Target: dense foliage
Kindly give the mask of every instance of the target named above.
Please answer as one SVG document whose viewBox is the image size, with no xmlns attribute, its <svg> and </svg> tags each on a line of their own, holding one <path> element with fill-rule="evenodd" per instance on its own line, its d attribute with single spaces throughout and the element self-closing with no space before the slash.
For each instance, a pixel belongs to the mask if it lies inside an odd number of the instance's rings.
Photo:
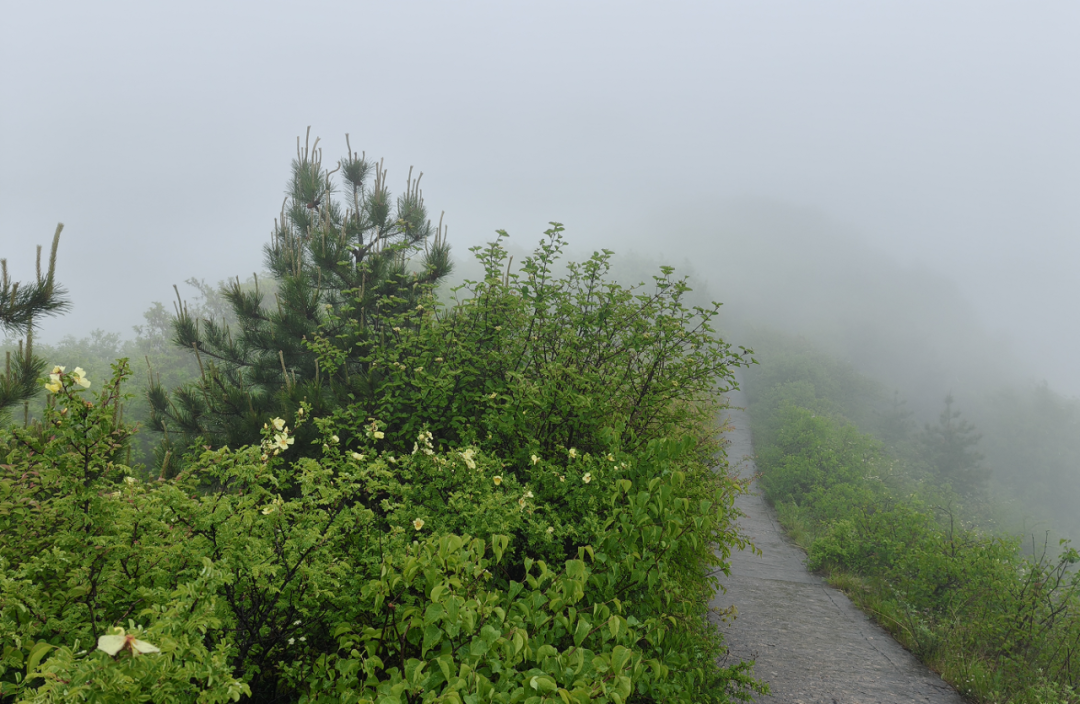
<svg viewBox="0 0 1080 704">
<path fill-rule="evenodd" d="M 1080 638 L 1080 554 L 1065 542 L 1054 551 L 1042 542 L 1025 551 L 1019 539 L 992 534 L 971 524 L 972 505 L 922 465 L 908 462 L 911 456 L 853 425 L 843 410 L 876 408 L 881 412 L 863 419 L 868 427 L 889 428 L 905 416 L 894 413 L 850 369 L 838 364 L 807 364 L 816 355 L 792 345 L 760 350 L 764 371 L 750 374 L 747 383 L 762 485 L 784 524 L 808 550 L 808 566 L 824 572 L 903 643 L 966 694 L 981 702 L 1079 702 L 1080 672 L 1076 648 Z M 956 412 L 947 406 L 940 425 L 950 424 L 960 437 L 955 446 L 970 449 L 971 427 L 957 424 Z M 973 466 L 973 461 L 953 458 L 956 467 Z"/>
<path fill-rule="evenodd" d="M 732 503 L 741 486 L 729 477 L 715 436 L 716 388 L 725 388 L 744 357 L 713 336 L 710 310 L 684 308 L 685 284 L 663 272 L 650 291 L 623 288 L 605 278 L 608 254 L 599 254 L 560 277 L 550 273 L 562 242 L 557 228 L 516 274 L 507 273 L 498 242 L 480 253 L 488 274 L 463 290 L 463 300 L 444 310 L 431 295 L 388 316 L 376 344 L 361 347 L 375 390 L 319 412 L 310 398 L 262 419 L 254 443 L 242 446 L 196 445 L 173 478 L 148 478 L 124 463 L 133 432 L 119 412 L 128 365 L 120 361 L 110 382 L 58 369 L 43 423 L 0 433 L 0 701 L 225 701 L 536 702 L 724 702 L 758 691 L 746 664 L 719 666 L 723 645 L 706 609 L 737 537 Z M 338 360 L 369 332 L 350 327 L 348 311 L 338 320 L 332 311 L 307 341 L 320 367 L 310 392 L 355 374 Z"/>
</svg>

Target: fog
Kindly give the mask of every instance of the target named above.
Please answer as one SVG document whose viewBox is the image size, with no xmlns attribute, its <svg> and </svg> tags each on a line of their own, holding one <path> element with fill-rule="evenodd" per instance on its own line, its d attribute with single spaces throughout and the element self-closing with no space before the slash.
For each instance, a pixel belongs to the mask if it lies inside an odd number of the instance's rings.
<svg viewBox="0 0 1080 704">
<path fill-rule="evenodd" d="M 1080 5 L 1067 2 L 817 2 L 579 3 L 272 3 L 7 3 L 0 28 L 0 251 L 17 279 L 32 275 L 34 245 L 47 245 L 57 221 L 65 222 L 57 276 L 72 294 L 73 312 L 44 322 L 38 339 L 47 341 L 100 328 L 128 333 L 152 301 L 170 301 L 173 286 L 192 276 L 212 282 L 262 269 L 262 249 L 281 205 L 297 138 L 310 124 L 330 163 L 344 153 L 346 132 L 354 148 L 386 160 L 391 184 L 403 185 L 410 165 L 422 172 L 426 202 L 436 217 L 443 210 L 458 255 L 506 228 L 515 242 L 528 248 L 551 220 L 564 222 L 575 249 L 606 248 L 691 264 L 734 315 L 817 332 L 820 338 L 882 364 L 868 371 L 936 392 L 967 382 L 956 375 L 1043 380 L 1065 395 L 1080 395 L 1079 332 L 1074 311 L 1080 284 L 1072 269 L 1080 254 L 1080 97 L 1075 89 L 1080 56 Z M 926 356 L 916 372 L 888 367 L 900 345 Z"/>
</svg>

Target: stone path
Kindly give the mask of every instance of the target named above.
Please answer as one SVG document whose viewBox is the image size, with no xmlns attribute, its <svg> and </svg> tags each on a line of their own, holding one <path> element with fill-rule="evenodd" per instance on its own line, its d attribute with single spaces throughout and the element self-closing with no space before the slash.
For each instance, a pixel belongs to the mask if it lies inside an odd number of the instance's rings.
<svg viewBox="0 0 1080 704">
<path fill-rule="evenodd" d="M 721 625 L 733 660 L 756 660 L 755 676 L 768 682 L 772 693 L 756 700 L 763 703 L 806 704 L 906 704 L 914 702 L 940 704 L 964 704 L 959 695 L 854 606 L 846 596 L 806 570 L 802 550 L 786 539 L 772 509 L 768 507 L 755 484 L 753 493 L 738 498 L 737 505 L 745 515 L 739 525 L 763 554 L 758 557 L 748 549 L 731 555 L 731 577 L 720 577 L 724 588 L 711 603 L 720 609 L 735 605 L 739 617 Z M 728 457 L 744 477 L 755 474 L 748 416 L 739 409 L 728 411 L 734 429 L 729 434 Z M 747 401 L 740 391 L 728 396 L 732 405 L 745 407 Z"/>
</svg>

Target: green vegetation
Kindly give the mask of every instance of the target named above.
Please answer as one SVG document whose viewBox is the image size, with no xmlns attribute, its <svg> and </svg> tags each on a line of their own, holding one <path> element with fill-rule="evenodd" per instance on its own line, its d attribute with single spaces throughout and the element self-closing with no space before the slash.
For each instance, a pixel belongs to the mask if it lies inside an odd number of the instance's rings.
<svg viewBox="0 0 1080 704">
<path fill-rule="evenodd" d="M 55 269 L 58 244 L 63 225 L 59 223 L 54 235 L 46 274 L 42 276 L 41 259 L 41 246 L 37 247 L 36 282 L 26 285 L 10 279 L 6 259 L 0 259 L 0 330 L 6 334 L 24 335 L 25 339 L 19 341 L 14 356 L 11 349 L 6 352 L 3 372 L 0 376 L 0 423 L 6 418 L 10 408 L 19 404 L 25 404 L 41 391 L 37 381 L 47 365 L 47 361 L 33 354 L 33 334 L 36 318 L 61 313 L 69 307 L 63 288 L 55 282 Z"/>
<path fill-rule="evenodd" d="M 203 435 L 186 437 L 173 473 L 132 466 L 129 450 L 141 435 L 123 419 L 128 361 L 118 360 L 109 379 L 54 368 L 39 421 L 0 432 L 0 701 L 343 702 L 727 702 L 764 690 L 745 663 L 719 665 L 724 647 L 706 609 L 731 550 L 740 545 L 732 502 L 743 486 L 729 476 L 716 434 L 717 394 L 748 359 L 717 337 L 710 326 L 717 308 L 688 308 L 688 287 L 665 268 L 649 287 L 626 288 L 609 279 L 609 251 L 551 273 L 564 245 L 557 225 L 514 272 L 499 241 L 476 251 L 485 277 L 466 283 L 450 306 L 439 304 L 425 268 L 411 269 L 400 249 L 377 290 L 334 283 L 333 293 L 307 288 L 314 307 L 300 338 L 282 339 L 289 312 L 258 300 L 254 287 L 231 292 L 231 308 L 244 307 L 296 355 L 259 383 L 264 354 L 244 341 L 260 332 L 243 324 L 235 339 L 223 324 L 195 326 L 208 336 L 194 346 L 223 352 L 212 369 L 204 357 L 193 393 L 221 393 L 199 406 Z M 275 271 L 277 290 L 303 292 L 322 264 Z M 232 443 L 222 407 L 235 401 L 237 426 L 254 425 L 253 437 Z M 166 318 L 154 314 L 140 334 L 152 339 Z M 181 334 L 194 315 L 180 311 L 176 338 Z M 116 340 L 98 334 L 102 348 L 115 349 Z"/>
<path fill-rule="evenodd" d="M 987 531 L 988 506 L 978 490 L 974 427 L 962 420 L 949 400 L 938 424 L 917 433 L 899 403 L 849 368 L 799 344 L 775 336 L 756 350 L 762 366 L 750 372 L 746 383 L 762 485 L 768 500 L 776 506 L 782 523 L 808 551 L 808 567 L 822 571 L 899 640 L 965 694 L 980 702 L 1079 702 L 1080 668 L 1075 647 L 1080 640 L 1080 577 L 1074 568 L 1080 557 L 1066 542 L 1052 552 L 1043 540 L 1026 552 L 1020 540 Z"/>
<path fill-rule="evenodd" d="M 393 335 L 391 320 L 431 299 L 431 291 L 451 269 L 450 252 L 442 226 L 432 228 L 419 184 L 410 172 L 405 192 L 394 201 L 387 184 L 387 170 L 350 149 L 331 172 L 323 167 L 318 140 L 299 149 L 293 164 L 287 201 L 264 253 L 272 285 L 243 286 L 238 279 L 223 290 L 231 316 L 201 317 L 181 305 L 173 326 L 175 344 L 194 352 L 201 373 L 197 380 L 170 391 L 164 380 L 150 380 L 151 426 L 165 437 L 156 462 L 167 477 L 177 474 L 184 454 L 201 441 L 216 446 L 255 443 L 266 417 L 288 415 L 306 398 L 318 416 L 372 394 L 382 385 L 383 370 L 372 371 L 366 360 Z M 344 182 L 340 200 L 332 174 L 340 172 Z M 312 435 L 305 434 L 295 452 L 306 452 Z"/>
</svg>

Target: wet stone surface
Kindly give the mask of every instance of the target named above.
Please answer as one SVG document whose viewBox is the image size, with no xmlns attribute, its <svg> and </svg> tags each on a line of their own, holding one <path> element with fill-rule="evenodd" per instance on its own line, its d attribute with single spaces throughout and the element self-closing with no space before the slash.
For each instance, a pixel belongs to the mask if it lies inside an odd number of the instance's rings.
<svg viewBox="0 0 1080 704">
<path fill-rule="evenodd" d="M 930 702 L 937 704 L 962 704 L 963 698 L 857 609 L 844 594 L 824 583 L 822 579 L 806 571 L 804 552 L 785 538 L 772 510 L 754 486 L 753 493 L 739 498 L 737 505 L 746 515 L 739 520 L 743 531 L 763 553 L 759 557 L 748 549 L 731 555 L 731 577 L 720 576 L 724 589 L 712 600 L 712 606 L 723 609 L 733 605 L 739 614 L 735 620 L 720 623 L 733 660 L 756 660 L 755 676 L 769 683 L 772 694 L 756 699 L 761 703 L 860 704 Z M 728 411 L 734 428 L 729 434 L 728 457 L 744 477 L 755 473 L 748 417 L 741 410 Z M 738 391 L 729 397 L 732 406 L 745 406 L 745 397 Z"/>
</svg>

